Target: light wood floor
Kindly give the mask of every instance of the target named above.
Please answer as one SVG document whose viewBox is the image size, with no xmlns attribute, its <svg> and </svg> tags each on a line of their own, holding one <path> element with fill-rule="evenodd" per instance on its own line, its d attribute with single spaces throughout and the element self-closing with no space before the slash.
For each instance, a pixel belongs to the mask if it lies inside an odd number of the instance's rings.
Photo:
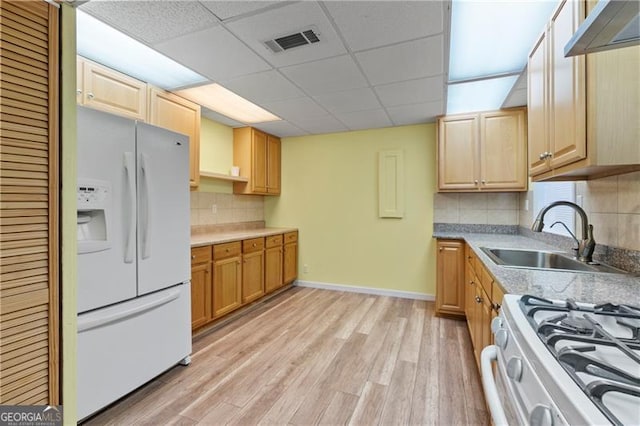
<svg viewBox="0 0 640 426">
<path fill-rule="evenodd" d="M 233 322 L 194 341 L 192 363 L 189 367 L 177 366 L 89 421 L 88 424 L 208 425 L 305 424 L 419 425 L 489 424 L 479 377 L 473 358 L 468 332 L 465 322 L 435 317 L 433 302 L 295 287 Z"/>
</svg>

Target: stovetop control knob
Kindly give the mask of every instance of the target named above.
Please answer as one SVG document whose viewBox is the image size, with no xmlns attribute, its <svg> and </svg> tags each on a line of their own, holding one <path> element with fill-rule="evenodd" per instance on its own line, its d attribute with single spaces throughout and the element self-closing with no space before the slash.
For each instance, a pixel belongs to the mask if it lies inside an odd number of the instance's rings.
<svg viewBox="0 0 640 426">
<path fill-rule="evenodd" d="M 506 370 L 508 376 L 515 381 L 518 382 L 521 380 L 523 369 L 523 365 L 522 360 L 518 357 L 511 357 L 507 363 Z"/>
<path fill-rule="evenodd" d="M 532 411 L 529 418 L 529 422 L 531 426 L 553 426 L 553 417 L 551 409 L 547 406 L 543 405 L 536 405 Z"/>
<path fill-rule="evenodd" d="M 491 321 L 491 330 L 494 334 L 503 327 L 503 320 L 501 317 L 497 316 Z"/>
<path fill-rule="evenodd" d="M 499 329 L 495 334 L 495 341 L 498 346 L 502 349 L 505 349 L 507 345 L 508 337 L 508 333 L 506 329 Z"/>
</svg>

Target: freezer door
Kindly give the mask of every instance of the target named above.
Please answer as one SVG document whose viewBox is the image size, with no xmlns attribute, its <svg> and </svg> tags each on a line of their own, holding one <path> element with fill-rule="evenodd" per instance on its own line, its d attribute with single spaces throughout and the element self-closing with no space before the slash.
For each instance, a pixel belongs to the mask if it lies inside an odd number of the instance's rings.
<svg viewBox="0 0 640 426">
<path fill-rule="evenodd" d="M 190 219 L 189 178 L 189 141 L 187 136 L 142 123 L 137 124 L 137 155 L 138 161 L 137 172 L 138 194 L 138 294 L 142 295 L 190 280 Z"/>
<path fill-rule="evenodd" d="M 83 107 L 77 107 L 77 128 L 78 208 L 78 307 L 79 313 L 132 298 L 136 296 L 135 222 L 136 218 L 135 193 L 135 121 Z M 105 221 L 99 225 L 100 235 L 92 238 L 90 231 L 94 221 Z M 94 189 L 100 189 L 100 199 L 80 198 L 90 197 Z M 103 239 L 103 244 L 86 239 Z"/>
</svg>

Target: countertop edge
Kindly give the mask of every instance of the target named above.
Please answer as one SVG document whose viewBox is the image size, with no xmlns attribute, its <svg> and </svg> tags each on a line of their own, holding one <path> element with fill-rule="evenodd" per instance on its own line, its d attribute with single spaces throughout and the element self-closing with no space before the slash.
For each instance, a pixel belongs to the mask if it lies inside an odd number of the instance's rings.
<svg viewBox="0 0 640 426">
<path fill-rule="evenodd" d="M 265 228 L 244 230 L 224 232 L 206 233 L 191 235 L 191 246 L 192 248 L 225 243 L 239 241 L 254 238 L 265 237 L 292 232 L 297 232 L 298 228 L 292 228 L 287 227 L 283 228 Z"/>
</svg>

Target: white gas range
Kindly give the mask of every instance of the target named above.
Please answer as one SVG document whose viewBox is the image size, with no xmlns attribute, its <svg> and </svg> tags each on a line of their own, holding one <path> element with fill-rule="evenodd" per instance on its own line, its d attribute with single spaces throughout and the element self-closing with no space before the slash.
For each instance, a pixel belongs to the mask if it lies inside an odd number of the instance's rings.
<svg viewBox="0 0 640 426">
<path fill-rule="evenodd" d="M 531 296 L 505 295 L 500 315 L 492 324 L 496 344 L 484 349 L 482 355 L 482 379 L 494 424 L 569 425 L 598 425 L 605 424 L 640 425 L 640 308 L 624 305 L 603 304 L 599 305 L 577 303 L 570 299 L 566 301 L 553 301 Z M 496 360 L 497 366 L 494 380 L 491 363 Z"/>
</svg>

